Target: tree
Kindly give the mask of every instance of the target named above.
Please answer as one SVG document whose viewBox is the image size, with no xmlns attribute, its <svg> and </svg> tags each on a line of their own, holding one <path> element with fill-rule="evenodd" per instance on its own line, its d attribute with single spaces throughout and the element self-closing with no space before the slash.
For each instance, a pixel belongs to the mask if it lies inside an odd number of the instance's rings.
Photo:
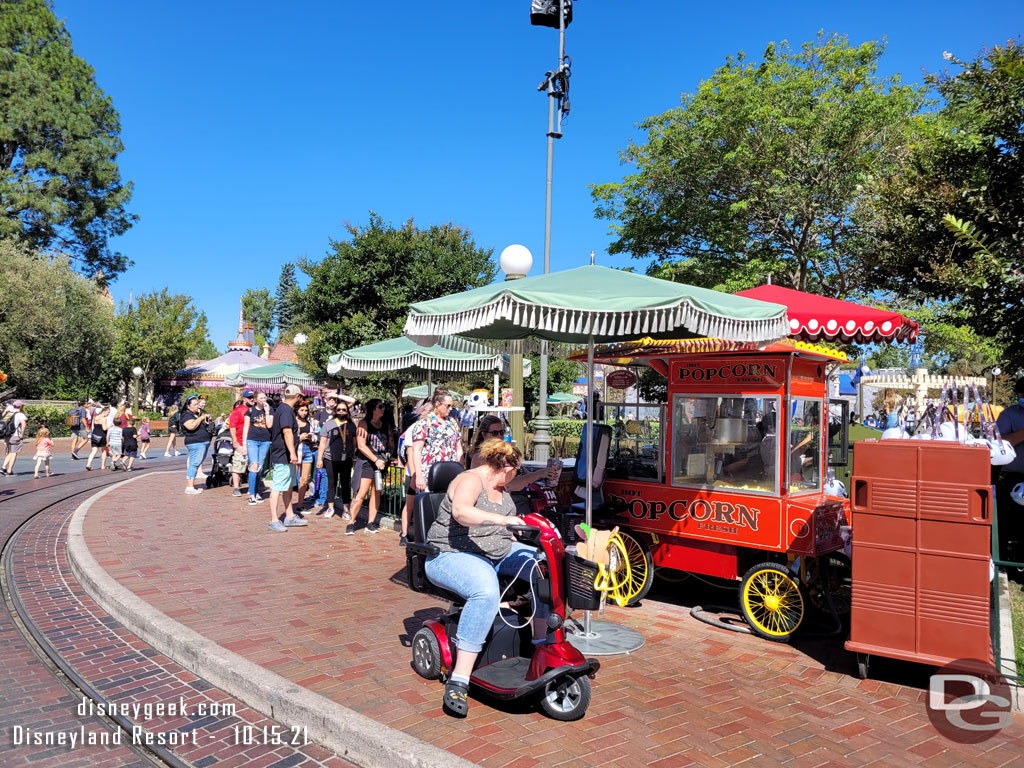
<svg viewBox="0 0 1024 768">
<path fill-rule="evenodd" d="M 310 371 L 325 371 L 328 357 L 346 349 L 401 335 L 411 302 L 426 300 L 484 285 L 492 281 L 496 271 L 491 250 L 477 247 L 469 231 L 450 223 L 418 229 L 410 218 L 400 228 L 384 222 L 378 214 L 370 212 L 369 223 L 363 227 L 347 224 L 348 240 L 330 241 L 331 251 L 321 262 L 302 261 L 299 266 L 311 279 L 303 295 L 301 328 L 307 329 L 308 341 L 298 349 L 300 362 Z"/>
<path fill-rule="evenodd" d="M 905 138 L 911 118 L 923 102 L 923 91 L 874 75 L 885 44 L 871 41 L 852 47 L 843 35 L 820 36 L 793 52 L 786 42 L 768 45 L 761 61 L 748 61 L 743 52 L 731 58 L 692 94 L 683 94 L 680 106 L 640 123 L 649 136 L 646 144 L 631 144 L 619 154 L 622 162 L 637 168 L 620 183 L 594 185 L 592 192 L 598 216 L 617 222 L 611 253 L 628 252 L 638 258 L 654 257 L 653 275 L 730 292 L 762 283 L 769 274 L 777 284 L 843 298 L 861 285 L 861 260 L 869 245 L 859 221 L 859 208 L 872 179 L 898 172 L 906 155 Z"/>
<path fill-rule="evenodd" d="M 301 292 L 296 278 L 295 265 L 291 263 L 287 263 L 282 266 L 280 278 L 276 291 L 274 305 L 274 322 L 278 330 L 279 339 L 292 329 L 300 314 Z"/>
<path fill-rule="evenodd" d="M 203 361 L 215 358 L 220 354 L 213 342 L 207 336 L 192 352 L 190 357 Z"/>
<path fill-rule="evenodd" d="M 263 288 L 259 289 L 247 289 L 241 298 L 243 319 L 253 325 L 256 342 L 261 346 L 266 345 L 274 326 L 274 316 L 275 302 L 268 289 Z"/>
<path fill-rule="evenodd" d="M 907 173 L 889 180 L 879 188 L 878 218 L 880 222 L 873 265 L 875 284 L 918 301 L 930 299 L 946 302 L 962 324 L 981 337 L 997 342 L 1012 371 L 1024 366 L 1024 206 L 1024 45 L 1014 41 L 982 51 L 973 61 L 964 62 L 947 53 L 946 58 L 960 71 L 927 75 L 926 81 L 937 90 L 944 104 L 939 111 L 921 118 Z"/>
<path fill-rule="evenodd" d="M 559 392 L 571 393 L 573 384 L 581 377 L 585 375 L 585 366 L 579 362 L 558 357 L 548 357 L 548 380 L 547 391 L 549 396 Z M 528 405 L 539 405 L 540 366 L 539 356 L 529 355 L 532 366 L 531 375 L 524 380 L 524 402 Z"/>
<path fill-rule="evenodd" d="M 0 212 L 0 238 L 20 240 L 35 249 L 56 248 L 73 256 L 84 273 L 109 279 L 124 271 L 130 262 L 122 255 L 109 249 L 108 240 L 127 231 L 136 218 L 124 209 L 131 197 L 132 184 L 122 182 L 116 160 L 123 147 L 119 136 L 121 125 L 111 100 L 95 83 L 93 68 L 73 53 L 70 36 L 46 0 L 4 0 L 0 5 Z"/>
<path fill-rule="evenodd" d="M 136 365 L 143 369 L 141 390 L 145 391 L 150 382 L 170 378 L 174 372 L 183 369 L 193 353 L 207 339 L 207 320 L 205 314 L 194 308 L 191 297 L 182 294 L 170 295 L 165 288 L 158 293 L 143 294 L 137 298 L 136 306 L 131 308 L 122 303 L 115 321 L 118 333 L 108 370 L 111 380 L 127 388 L 132 379 L 132 370 Z"/>
<path fill-rule="evenodd" d="M 9 374 L 8 385 L 15 386 L 20 397 L 58 397 L 75 399 L 109 394 L 97 384 L 108 361 L 115 338 L 113 307 L 94 281 L 75 272 L 67 256 L 44 257 L 25 246 L 6 241 L 0 241 L 0 348 L 0 369 Z"/>
</svg>

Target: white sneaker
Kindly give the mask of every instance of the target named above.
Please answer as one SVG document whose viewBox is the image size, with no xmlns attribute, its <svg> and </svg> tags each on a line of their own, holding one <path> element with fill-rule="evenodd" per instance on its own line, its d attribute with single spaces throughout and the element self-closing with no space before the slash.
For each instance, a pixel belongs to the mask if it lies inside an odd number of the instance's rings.
<svg viewBox="0 0 1024 768">
<path fill-rule="evenodd" d="M 181 455 L 181 452 L 177 450 L 174 451 L 174 456 L 178 456 Z"/>
<path fill-rule="evenodd" d="M 323 517 L 325 519 L 330 518 L 335 515 L 334 510 L 328 508 L 326 512 L 324 512 Z"/>
<path fill-rule="evenodd" d="M 198 495 L 202 493 L 201 489 L 193 487 L 187 487 L 185 490 L 185 494 L 192 495 Z"/>
<path fill-rule="evenodd" d="M 172 455 L 168 452 L 166 452 L 162 455 L 165 457 L 169 457 Z"/>
</svg>

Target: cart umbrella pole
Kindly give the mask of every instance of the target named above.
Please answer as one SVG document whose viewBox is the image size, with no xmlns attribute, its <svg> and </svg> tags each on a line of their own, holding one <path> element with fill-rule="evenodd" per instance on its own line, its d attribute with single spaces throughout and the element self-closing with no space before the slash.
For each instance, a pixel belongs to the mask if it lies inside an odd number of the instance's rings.
<svg viewBox="0 0 1024 768">
<path fill-rule="evenodd" d="M 593 431 L 593 393 L 594 371 L 594 340 L 591 334 L 588 339 L 587 374 L 588 378 L 586 424 L 586 442 L 583 452 L 586 459 L 585 482 L 585 519 L 588 527 L 592 525 L 593 503 L 593 469 L 595 465 L 593 453 L 594 440 Z M 584 636 L 591 636 L 591 610 L 586 610 L 584 614 Z"/>
</svg>

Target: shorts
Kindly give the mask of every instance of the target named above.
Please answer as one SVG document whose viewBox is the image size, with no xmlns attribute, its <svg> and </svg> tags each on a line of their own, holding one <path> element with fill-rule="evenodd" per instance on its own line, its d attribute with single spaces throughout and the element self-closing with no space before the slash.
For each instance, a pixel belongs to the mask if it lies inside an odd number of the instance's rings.
<svg viewBox="0 0 1024 768">
<path fill-rule="evenodd" d="M 90 437 L 91 432 L 88 427 L 83 426 L 73 430 L 73 435 L 78 438 L 82 439 L 86 439 Z"/>
<path fill-rule="evenodd" d="M 138 450 L 132 450 L 131 451 L 127 451 L 122 454 L 126 458 L 138 458 Z"/>
<path fill-rule="evenodd" d="M 274 463 L 271 490 L 281 492 L 289 491 L 297 483 L 297 466 L 293 464 L 284 464 Z"/>
<path fill-rule="evenodd" d="M 117 455 L 121 455 L 123 452 L 123 448 L 122 443 L 110 443 L 108 447 L 111 454 Z"/>
<path fill-rule="evenodd" d="M 24 440 L 19 440 L 17 441 L 10 441 L 5 443 L 6 447 L 6 454 L 20 454 L 24 444 Z"/>
<path fill-rule="evenodd" d="M 414 477 L 410 475 L 406 475 L 404 485 L 405 485 L 406 495 L 414 497 L 419 492 L 415 485 Z"/>
<path fill-rule="evenodd" d="M 242 475 L 247 474 L 249 464 L 247 454 L 242 445 L 233 450 L 230 465 L 230 473 Z"/>
<path fill-rule="evenodd" d="M 35 453 L 34 460 L 48 460 L 52 457 L 52 453 L 40 453 Z"/>
<path fill-rule="evenodd" d="M 374 476 L 374 472 L 375 466 L 367 459 L 357 459 L 353 469 L 353 482 L 358 488 L 358 483 L 362 480 L 372 480 Z"/>
<path fill-rule="evenodd" d="M 140 438 L 140 442 L 144 444 L 148 444 L 152 441 L 151 440 L 150 438 Z"/>
<path fill-rule="evenodd" d="M 312 448 L 304 442 L 301 445 L 301 464 L 312 464 L 314 460 L 315 454 Z"/>
</svg>

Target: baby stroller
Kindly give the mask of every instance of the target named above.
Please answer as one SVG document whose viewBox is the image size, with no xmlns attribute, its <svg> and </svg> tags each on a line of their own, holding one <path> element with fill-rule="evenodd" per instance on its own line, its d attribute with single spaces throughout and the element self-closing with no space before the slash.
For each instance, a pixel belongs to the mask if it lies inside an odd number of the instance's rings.
<svg viewBox="0 0 1024 768">
<path fill-rule="evenodd" d="M 212 469 L 206 479 L 206 488 L 214 488 L 228 483 L 230 476 L 230 469 L 234 448 L 230 430 L 224 429 L 213 439 L 213 460 Z"/>
</svg>

